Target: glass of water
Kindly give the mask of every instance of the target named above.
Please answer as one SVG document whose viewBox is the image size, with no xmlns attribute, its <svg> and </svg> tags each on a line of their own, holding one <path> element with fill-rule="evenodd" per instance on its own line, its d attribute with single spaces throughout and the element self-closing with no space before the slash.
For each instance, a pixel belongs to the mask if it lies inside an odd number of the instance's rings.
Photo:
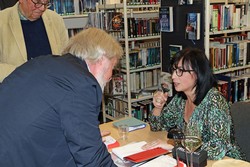
<svg viewBox="0 0 250 167">
<path fill-rule="evenodd" d="M 129 129 L 128 125 L 124 124 L 123 125 L 119 125 L 118 127 L 118 131 L 119 135 L 122 140 L 127 140 L 128 139 L 128 135 Z"/>
</svg>

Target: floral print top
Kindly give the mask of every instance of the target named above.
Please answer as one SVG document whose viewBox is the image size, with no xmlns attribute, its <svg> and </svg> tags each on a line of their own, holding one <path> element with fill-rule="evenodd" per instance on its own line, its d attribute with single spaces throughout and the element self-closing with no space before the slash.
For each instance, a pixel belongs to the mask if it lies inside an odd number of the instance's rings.
<svg viewBox="0 0 250 167">
<path fill-rule="evenodd" d="M 230 110 L 230 104 L 226 100 L 216 88 L 211 88 L 207 94 L 200 104 L 196 107 L 192 114 L 190 118 L 189 123 L 198 123 L 202 137 L 203 144 L 201 148 L 206 150 L 208 154 L 208 159 L 216 160 L 221 159 L 225 156 L 227 156 L 238 159 L 245 159 L 243 154 L 240 152 L 240 148 L 236 144 L 235 140 L 233 136 L 233 129 L 231 117 L 229 112 Z M 149 122 L 152 131 L 168 130 L 171 128 L 176 127 L 182 129 L 183 125 L 185 124 L 184 117 L 185 106 L 186 100 L 182 98 L 177 95 L 175 95 L 171 101 L 164 108 L 160 116 L 155 116 L 150 114 L 149 118 Z"/>
</svg>

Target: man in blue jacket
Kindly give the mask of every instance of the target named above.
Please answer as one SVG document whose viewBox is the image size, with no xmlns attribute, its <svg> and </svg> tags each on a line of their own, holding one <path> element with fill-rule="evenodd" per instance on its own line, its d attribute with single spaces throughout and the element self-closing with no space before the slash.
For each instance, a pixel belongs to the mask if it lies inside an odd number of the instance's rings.
<svg viewBox="0 0 250 167">
<path fill-rule="evenodd" d="M 0 87 L 0 167 L 81 167 L 85 166 L 94 167 L 104 167 L 115 166 L 102 140 L 99 127 L 98 117 L 100 110 L 103 89 L 105 85 L 110 79 L 112 75 L 112 71 L 117 62 L 121 57 L 123 53 L 121 46 L 114 38 L 103 31 L 95 28 L 89 28 L 79 33 L 71 39 L 66 47 L 62 56 L 50 55 L 37 57 L 20 66 L 4 80 Z"/>
</svg>

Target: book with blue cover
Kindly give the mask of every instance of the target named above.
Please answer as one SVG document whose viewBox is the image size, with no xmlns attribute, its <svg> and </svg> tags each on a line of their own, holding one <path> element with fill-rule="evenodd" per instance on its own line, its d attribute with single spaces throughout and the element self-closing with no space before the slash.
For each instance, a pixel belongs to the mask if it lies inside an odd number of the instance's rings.
<svg viewBox="0 0 250 167">
<path fill-rule="evenodd" d="M 159 12 L 160 28 L 161 32 L 173 32 L 174 30 L 173 23 L 174 25 L 173 20 L 173 8 L 172 6 L 169 6 L 165 7 L 161 7 Z"/>
<path fill-rule="evenodd" d="M 128 117 L 124 119 L 123 119 L 113 122 L 113 126 L 118 127 L 120 126 L 118 125 L 124 125 L 124 124 L 128 125 L 129 129 L 129 132 L 132 131 L 139 129 L 145 128 L 147 124 L 144 122 L 133 117 Z"/>
<path fill-rule="evenodd" d="M 193 40 L 199 40 L 200 38 L 200 13 L 188 13 L 187 16 L 186 34 L 186 39 Z"/>
</svg>

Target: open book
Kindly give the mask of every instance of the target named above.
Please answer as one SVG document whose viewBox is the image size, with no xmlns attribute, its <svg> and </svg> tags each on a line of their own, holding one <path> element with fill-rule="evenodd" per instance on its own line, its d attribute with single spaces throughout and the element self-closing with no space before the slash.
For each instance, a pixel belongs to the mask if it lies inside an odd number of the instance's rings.
<svg viewBox="0 0 250 167">
<path fill-rule="evenodd" d="M 105 138 L 105 142 L 104 143 L 108 149 L 112 149 L 113 148 L 121 146 L 120 145 L 118 141 L 116 140 L 111 136 L 105 136 L 107 137 L 103 137 Z"/>
<path fill-rule="evenodd" d="M 139 166 L 142 167 L 177 167 L 177 163 L 176 159 L 175 159 L 172 157 L 167 155 L 164 155 L 160 156 L 152 160 L 141 165 Z M 179 167 L 186 167 L 186 164 L 181 161 L 179 161 Z"/>
<path fill-rule="evenodd" d="M 119 125 L 124 125 L 124 124 L 128 125 L 129 129 L 129 132 L 132 131 L 139 129 L 145 128 L 146 127 L 146 123 L 133 117 L 130 117 L 123 119 L 113 122 L 113 124 L 115 127 L 119 127 Z"/>
<path fill-rule="evenodd" d="M 112 153 L 116 155 L 118 157 L 123 160 L 128 160 L 135 163 L 138 163 L 149 160 L 158 156 L 165 154 L 166 154 L 170 151 L 160 148 L 156 148 L 148 150 L 144 150 L 143 151 L 142 146 L 146 144 L 145 140 L 140 142 L 133 143 L 120 147 L 119 147 L 112 149 Z"/>
</svg>

